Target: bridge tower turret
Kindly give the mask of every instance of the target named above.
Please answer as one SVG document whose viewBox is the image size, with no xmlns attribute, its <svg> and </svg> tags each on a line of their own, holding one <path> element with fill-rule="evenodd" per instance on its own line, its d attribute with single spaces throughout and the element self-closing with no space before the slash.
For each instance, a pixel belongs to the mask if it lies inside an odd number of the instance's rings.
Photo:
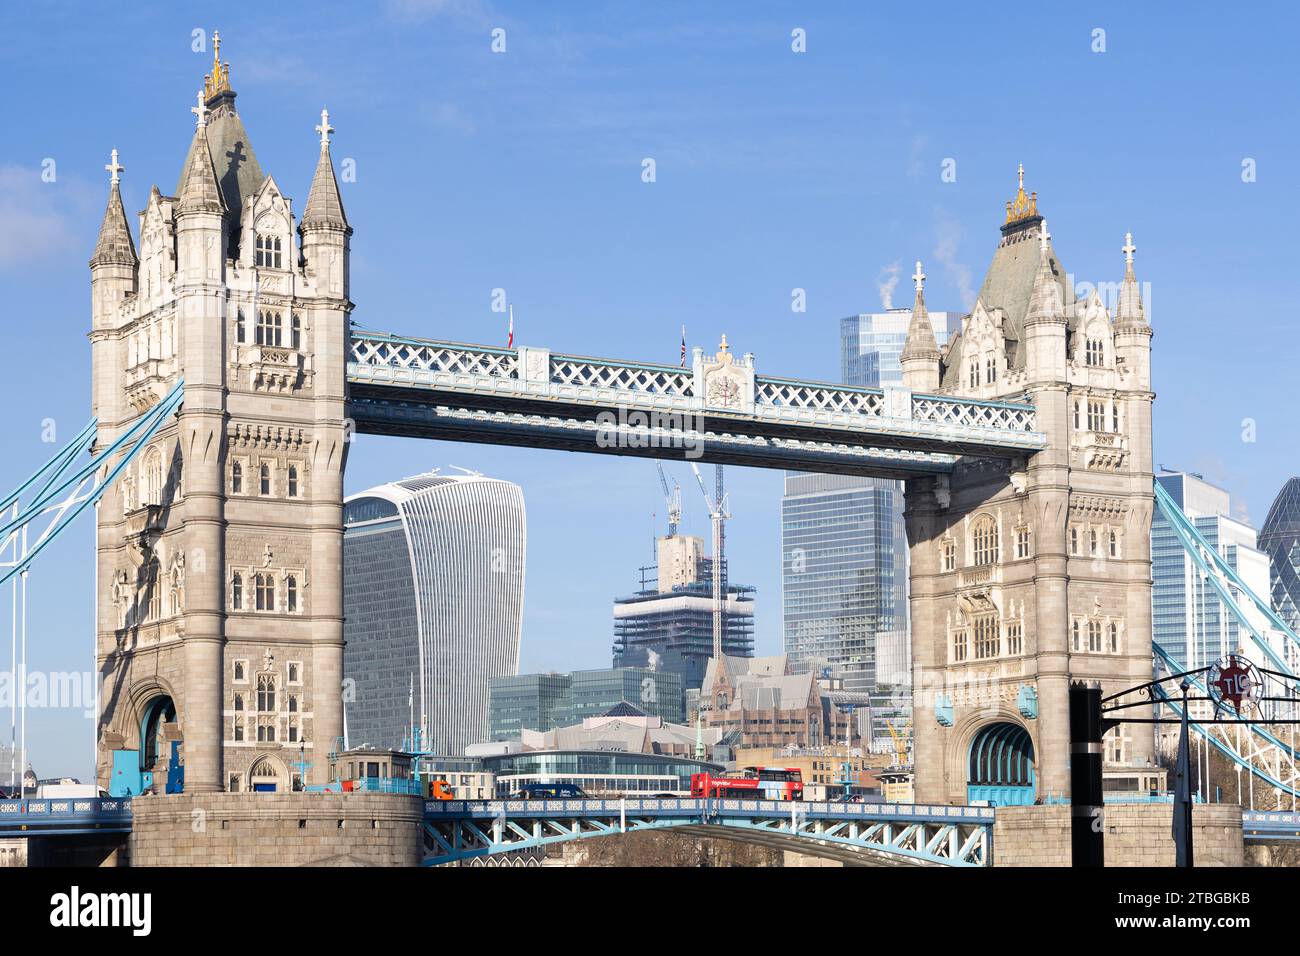
<svg viewBox="0 0 1300 956">
<path fill-rule="evenodd" d="M 907 388 L 924 393 L 932 393 L 939 389 L 940 354 L 932 325 L 925 305 L 923 289 L 925 277 L 918 259 L 913 277 L 916 287 L 914 305 L 905 344 L 900 357 L 903 383 Z"/>
<path fill-rule="evenodd" d="M 1152 498 L 1148 328 L 1132 319 L 1139 298 L 1127 279 L 1120 292 L 1115 323 L 1095 289 L 1079 297 L 1057 258 L 1034 194 L 1026 194 L 1021 184 L 1007 211 L 1002 237 L 972 309 L 940 358 L 938 393 L 987 400 L 1029 400 L 1036 408 L 1036 428 L 1049 438 L 1046 450 L 1006 462 L 960 458 L 950 477 L 909 480 L 906 515 L 911 555 L 917 801 L 1023 803 L 1069 795 L 1068 686 L 1072 680 L 1096 680 L 1108 691 L 1148 680 L 1151 667 L 1149 528 Z M 1152 760 L 1153 736 L 1124 729 L 1107 739 L 1107 766 Z"/>
</svg>

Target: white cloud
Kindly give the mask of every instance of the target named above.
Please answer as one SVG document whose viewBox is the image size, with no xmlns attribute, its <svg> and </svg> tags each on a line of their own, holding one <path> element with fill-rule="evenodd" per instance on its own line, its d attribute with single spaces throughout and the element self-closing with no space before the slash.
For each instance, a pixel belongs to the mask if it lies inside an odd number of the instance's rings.
<svg viewBox="0 0 1300 956">
<path fill-rule="evenodd" d="M 0 166 L 0 222 L 5 225 L 0 231 L 0 270 L 14 268 L 40 260 L 57 251 L 65 250 L 73 238 L 72 217 L 59 184 L 42 181 L 39 167 Z"/>
<path fill-rule="evenodd" d="M 970 266 L 958 260 L 957 252 L 962 233 L 962 226 L 941 208 L 936 211 L 936 243 L 933 254 L 942 267 L 947 280 L 957 287 L 964 311 L 973 308 L 976 296 L 972 283 L 972 270 Z"/>
<path fill-rule="evenodd" d="M 882 268 L 878 278 L 878 287 L 882 308 L 887 311 L 893 308 L 893 296 L 901 275 L 901 261 L 896 261 Z"/>
</svg>

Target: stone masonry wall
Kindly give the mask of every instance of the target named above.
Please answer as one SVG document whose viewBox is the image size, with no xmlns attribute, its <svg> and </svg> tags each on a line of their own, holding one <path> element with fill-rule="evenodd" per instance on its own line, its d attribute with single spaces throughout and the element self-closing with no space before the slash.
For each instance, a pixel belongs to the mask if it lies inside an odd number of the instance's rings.
<svg viewBox="0 0 1300 956">
<path fill-rule="evenodd" d="M 131 866 L 417 866 L 422 856 L 422 803 L 416 796 L 384 794 L 212 793 L 137 797 L 133 801 L 133 830 L 130 841 Z"/>
<path fill-rule="evenodd" d="M 994 863 L 998 866 L 1069 866 L 1071 858 L 1070 805 L 1044 805 L 997 808 L 993 847 Z M 1130 804 L 1105 807 L 1105 860 L 1107 866 L 1175 866 L 1175 851 L 1171 835 L 1172 804 Z M 1193 811 L 1193 852 L 1196 866 L 1243 866 L 1244 858 L 1240 808 L 1234 805 L 1196 805 Z"/>
</svg>

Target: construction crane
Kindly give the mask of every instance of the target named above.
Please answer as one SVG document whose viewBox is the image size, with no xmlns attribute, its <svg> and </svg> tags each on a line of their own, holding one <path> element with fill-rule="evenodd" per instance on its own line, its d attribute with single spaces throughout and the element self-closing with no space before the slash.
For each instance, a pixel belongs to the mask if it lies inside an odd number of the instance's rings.
<svg viewBox="0 0 1300 956">
<path fill-rule="evenodd" d="M 726 508 L 727 502 L 723 487 L 721 466 L 717 466 L 716 499 L 710 497 L 698 467 L 692 462 L 692 468 L 709 511 L 712 527 L 713 568 L 712 573 L 713 621 L 713 657 L 721 662 L 723 654 L 723 633 L 724 595 L 723 568 L 725 564 L 724 543 L 724 522 L 731 517 Z"/>
<path fill-rule="evenodd" d="M 674 479 L 671 491 L 661 463 L 656 462 L 657 471 L 668 509 L 668 536 L 672 537 L 676 535 L 680 524 L 682 511 L 680 486 Z"/>
</svg>

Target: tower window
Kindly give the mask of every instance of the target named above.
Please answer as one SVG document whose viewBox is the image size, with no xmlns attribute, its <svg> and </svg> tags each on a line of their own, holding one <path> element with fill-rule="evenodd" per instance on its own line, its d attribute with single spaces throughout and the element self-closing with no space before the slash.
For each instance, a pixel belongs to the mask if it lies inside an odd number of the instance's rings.
<svg viewBox="0 0 1300 956">
<path fill-rule="evenodd" d="M 1089 529 L 1089 554 L 1093 556 L 1098 555 L 1098 534 L 1096 529 Z"/>
<path fill-rule="evenodd" d="M 274 674 L 262 674 L 258 676 L 257 691 L 257 710 L 262 713 L 276 712 L 276 687 Z"/>
<path fill-rule="evenodd" d="M 256 241 L 256 265 L 260 267 L 281 268 L 282 256 L 281 238 L 258 234 Z"/>
<path fill-rule="evenodd" d="M 242 494 L 242 485 L 243 473 L 242 464 L 237 460 L 232 463 L 231 476 L 231 486 L 232 494 Z"/>
<path fill-rule="evenodd" d="M 969 383 L 971 387 L 978 387 L 980 383 L 980 373 L 978 359 L 972 359 L 969 369 Z"/>
<path fill-rule="evenodd" d="M 947 539 L 942 544 L 942 571 L 947 572 L 955 571 L 956 566 L 956 542 L 951 539 Z"/>
<path fill-rule="evenodd" d="M 1007 655 L 1020 655 L 1023 651 L 1023 625 L 1018 621 L 1008 622 L 1006 627 L 1007 645 Z"/>
<path fill-rule="evenodd" d="M 987 383 L 991 384 L 995 382 L 997 377 L 997 371 L 996 360 L 991 355 L 986 359 L 985 372 L 985 379 Z"/>
<path fill-rule="evenodd" d="M 960 662 L 967 660 L 969 638 L 968 631 L 964 628 L 954 631 L 953 644 L 953 661 Z"/>
<path fill-rule="evenodd" d="M 1114 621 L 1108 624 L 1108 652 L 1114 654 L 1119 653 L 1118 626 Z"/>
<path fill-rule="evenodd" d="M 298 609 L 298 590 L 295 576 L 289 575 L 286 579 L 286 607 L 289 612 L 296 612 Z"/>
<path fill-rule="evenodd" d="M 259 310 L 258 324 L 256 330 L 256 344 L 260 346 L 270 346 L 277 347 L 282 345 L 282 316 L 278 311 L 267 309 Z"/>
<path fill-rule="evenodd" d="M 1086 343 L 1086 350 L 1085 357 L 1086 365 L 1090 367 L 1101 367 L 1104 363 L 1104 345 L 1102 340 L 1090 338 Z"/>
<path fill-rule="evenodd" d="M 1016 548 L 1017 558 L 1023 559 L 1030 557 L 1030 532 L 1027 527 L 1017 528 L 1016 535 Z"/>
<path fill-rule="evenodd" d="M 237 344 L 244 344 L 246 339 L 245 326 L 245 318 L 242 309 L 238 309 L 236 313 L 235 331 Z"/>
<path fill-rule="evenodd" d="M 991 515 L 984 515 L 976 520 L 972 534 L 974 561 L 976 566 L 982 566 L 994 564 L 998 561 L 998 535 L 996 523 Z"/>
<path fill-rule="evenodd" d="M 233 610 L 241 610 L 243 607 L 243 583 L 242 576 L 239 572 L 235 572 L 232 577 L 231 588 L 231 605 Z M 235 669 L 235 679 L 239 680 L 243 678 L 242 667 L 242 662 L 236 662 Z"/>
<path fill-rule="evenodd" d="M 1101 634 L 1102 629 L 1100 622 L 1093 620 L 1088 622 L 1088 650 L 1094 653 L 1098 653 L 1102 651 Z"/>
<path fill-rule="evenodd" d="M 1072 650 L 1079 653 L 1082 649 L 1081 630 L 1080 623 L 1077 619 L 1072 621 Z"/>
<path fill-rule="evenodd" d="M 997 656 L 999 648 L 997 617 L 993 614 L 982 614 L 975 617 L 973 621 L 974 633 L 974 654 L 977 659 L 989 658 Z"/>
<path fill-rule="evenodd" d="M 296 465 L 290 465 L 288 469 L 287 484 L 287 493 L 288 497 L 294 498 L 298 497 L 298 470 Z"/>
<path fill-rule="evenodd" d="M 1079 532 L 1077 527 L 1071 527 L 1069 530 L 1070 552 L 1073 556 L 1079 554 Z"/>
<path fill-rule="evenodd" d="M 1113 529 L 1109 533 L 1109 556 L 1113 558 L 1118 558 L 1118 538 L 1117 534 Z"/>
<path fill-rule="evenodd" d="M 270 468 L 268 464 L 264 463 L 259 466 L 259 493 L 264 496 L 269 496 L 272 492 Z"/>
<path fill-rule="evenodd" d="M 1120 432 L 1120 411 L 1119 404 L 1117 401 L 1112 403 L 1111 409 L 1112 427 L 1112 431 L 1116 433 Z"/>
<path fill-rule="evenodd" d="M 1106 420 L 1106 407 L 1104 402 L 1100 400 L 1089 400 L 1088 405 L 1088 430 L 1094 432 L 1104 432 Z"/>
<path fill-rule="evenodd" d="M 255 593 L 255 606 L 257 611 L 275 611 L 275 587 L 273 575 L 267 574 L 257 574 L 254 579 Z"/>
<path fill-rule="evenodd" d="M 291 347 L 296 350 L 301 348 L 301 318 L 297 315 L 291 315 Z"/>
</svg>

